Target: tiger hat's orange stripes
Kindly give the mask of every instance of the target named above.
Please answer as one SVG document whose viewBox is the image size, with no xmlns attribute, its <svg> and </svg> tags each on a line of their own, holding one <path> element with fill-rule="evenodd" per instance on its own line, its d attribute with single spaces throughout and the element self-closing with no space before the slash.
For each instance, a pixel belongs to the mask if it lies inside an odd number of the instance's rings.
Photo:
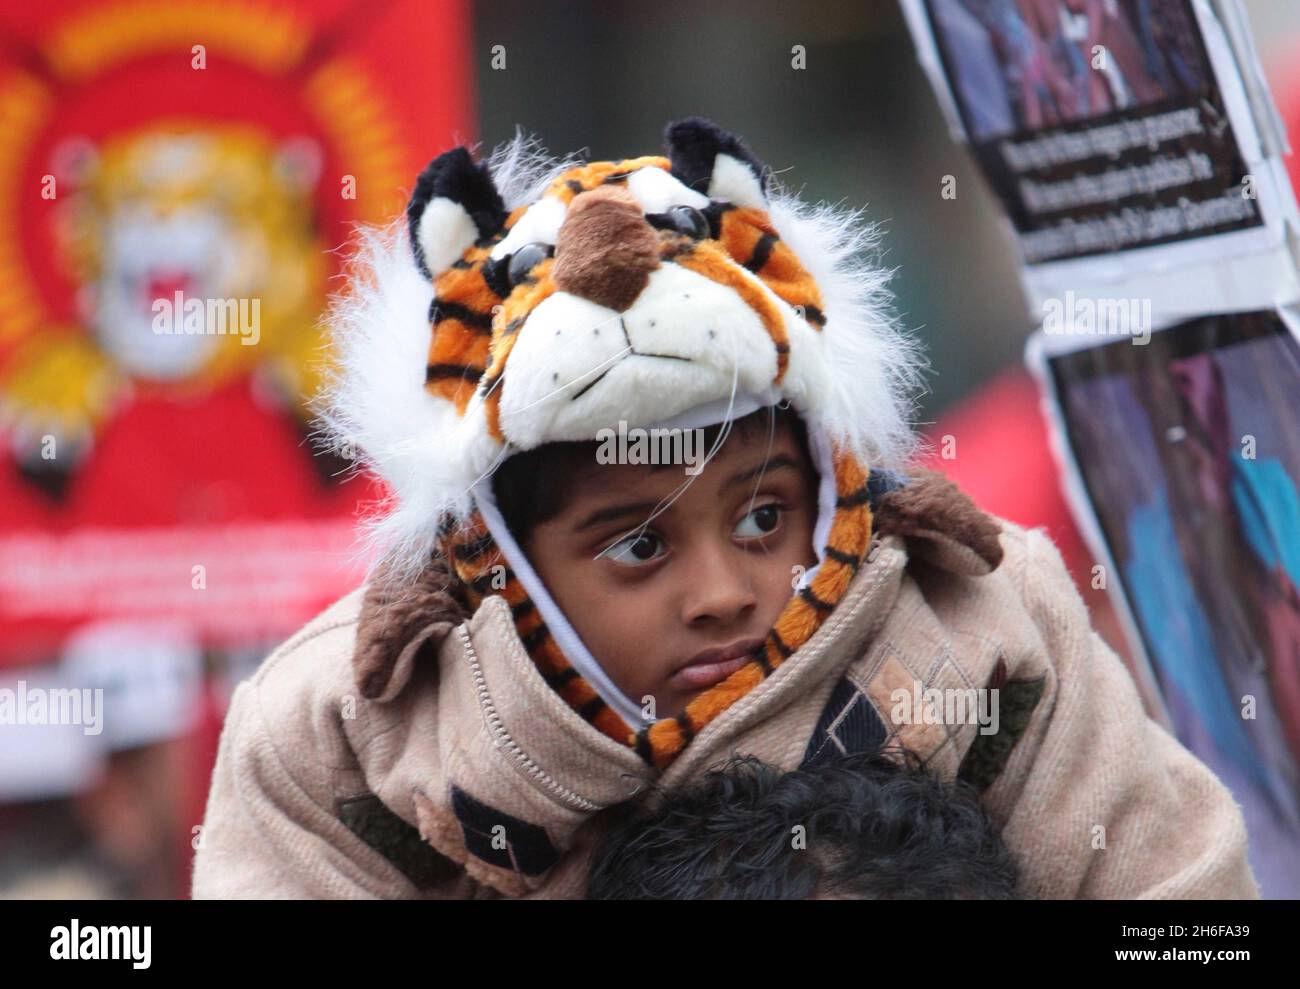
<svg viewBox="0 0 1300 989">
<path fill-rule="evenodd" d="M 492 334 L 492 309 L 500 301 L 483 277 L 482 266 L 489 256 L 490 247 L 472 247 L 464 256 L 459 266 L 452 267 L 437 277 L 434 284 L 441 316 L 433 324 L 427 362 L 426 389 L 432 394 L 454 403 L 462 417 L 488 363 Z"/>
<path fill-rule="evenodd" d="M 537 266 L 533 276 L 537 280 L 523 291 L 515 290 L 503 304 L 494 320 L 491 350 L 492 362 L 483 380 L 483 391 L 485 398 L 485 411 L 488 434 L 500 444 L 505 441 L 500 425 L 500 406 L 507 361 L 519 334 L 519 328 L 530 313 L 545 299 L 557 291 L 557 285 L 549 275 L 555 261 L 548 259 Z"/>
<path fill-rule="evenodd" d="M 617 181 L 634 171 L 646 167 L 657 167 L 667 170 L 671 170 L 671 162 L 665 156 L 643 156 L 615 162 L 603 161 L 590 163 L 576 167 L 558 176 L 550 185 L 545 194 L 558 197 L 566 206 L 576 195 L 595 188 L 609 181 Z"/>
<path fill-rule="evenodd" d="M 784 241 L 780 240 L 774 225 L 765 211 L 751 207 L 737 208 L 723 211 L 720 223 L 719 241 L 727 253 L 739 264 L 759 276 L 772 291 L 790 305 L 798 307 L 811 326 L 820 330 L 824 322 L 822 297 L 818 285 Z"/>
</svg>

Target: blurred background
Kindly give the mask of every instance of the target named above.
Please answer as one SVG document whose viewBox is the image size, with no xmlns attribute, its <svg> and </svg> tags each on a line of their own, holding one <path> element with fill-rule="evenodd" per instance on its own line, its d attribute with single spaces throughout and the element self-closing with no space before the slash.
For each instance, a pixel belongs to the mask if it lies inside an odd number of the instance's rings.
<svg viewBox="0 0 1300 989">
<path fill-rule="evenodd" d="M 378 492 L 346 472 L 348 451 L 313 448 L 307 399 L 319 376 L 317 320 L 333 287 L 352 224 L 383 221 L 401 210 L 422 165 L 456 142 L 488 151 L 522 126 L 556 154 L 584 149 L 595 159 L 657 153 L 666 121 L 703 114 L 739 136 L 805 198 L 860 205 L 880 224 L 898 310 L 927 348 L 933 368 L 919 414 L 927 432 L 957 437 L 957 457 L 937 463 L 990 510 L 1027 525 L 1047 525 L 1068 559 L 1103 636 L 1132 663 L 1108 602 L 1085 580 L 1093 561 L 1067 516 L 1022 352 L 1032 321 L 995 203 L 963 150 L 952 143 L 894 0 L 687 3 L 254 0 L 233 4 L 137 0 L 32 4 L 0 0 L 0 687 L 99 688 L 113 716 L 98 726 L 0 725 L 0 897 L 185 897 L 189 865 L 226 702 L 236 682 L 300 624 L 361 579 L 352 541 L 355 506 Z M 155 333 L 154 299 L 259 297 L 259 338 Z M 1300 88 L 1289 66 L 1300 47 L 1300 5 L 1248 1 L 1260 53 L 1289 126 Z M 956 176 L 956 199 L 939 195 L 946 175 Z"/>
</svg>

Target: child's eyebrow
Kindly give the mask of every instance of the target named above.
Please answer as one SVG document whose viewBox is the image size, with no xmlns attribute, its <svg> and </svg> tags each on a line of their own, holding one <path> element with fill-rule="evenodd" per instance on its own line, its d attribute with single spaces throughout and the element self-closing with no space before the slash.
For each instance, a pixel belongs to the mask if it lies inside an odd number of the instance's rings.
<svg viewBox="0 0 1300 989">
<path fill-rule="evenodd" d="M 651 512 L 657 507 L 659 502 L 641 502 L 622 504 L 599 509 L 587 516 L 574 526 L 573 532 L 579 532 L 599 524 L 617 519 L 634 513 Z"/>
<path fill-rule="evenodd" d="M 802 466 L 796 459 L 787 454 L 781 454 L 775 457 L 763 461 L 751 468 L 733 475 L 722 487 L 729 488 L 752 479 L 757 475 L 774 471 L 783 468 L 799 470 Z"/>
<path fill-rule="evenodd" d="M 599 524 L 615 520 L 631 514 L 648 513 L 659 507 L 660 502 L 641 501 L 633 503 L 625 503 L 601 508 L 586 516 L 573 527 L 573 532 L 580 532 Z M 800 469 L 800 462 L 786 454 L 781 454 L 735 474 L 724 483 L 723 488 L 730 488 L 743 483 L 762 473 L 766 473 L 781 469 Z"/>
</svg>

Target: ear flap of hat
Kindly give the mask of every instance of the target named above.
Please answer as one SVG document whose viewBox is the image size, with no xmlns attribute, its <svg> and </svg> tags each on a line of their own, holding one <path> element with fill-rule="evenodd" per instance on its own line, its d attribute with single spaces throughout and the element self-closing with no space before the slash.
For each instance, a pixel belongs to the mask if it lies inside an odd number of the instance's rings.
<svg viewBox="0 0 1300 989">
<path fill-rule="evenodd" d="M 693 190 L 744 207 L 766 208 L 771 174 L 767 168 L 744 144 L 739 138 L 723 130 L 709 120 L 699 117 L 692 117 L 670 123 L 665 130 L 664 139 L 673 175 Z"/>
<path fill-rule="evenodd" d="M 467 148 L 461 146 L 445 152 L 432 160 L 419 177 L 406 211 L 411 242 L 417 266 L 425 277 L 431 279 L 454 262 L 476 241 L 497 233 L 505 224 L 507 211 L 486 163 L 475 164 Z"/>
</svg>

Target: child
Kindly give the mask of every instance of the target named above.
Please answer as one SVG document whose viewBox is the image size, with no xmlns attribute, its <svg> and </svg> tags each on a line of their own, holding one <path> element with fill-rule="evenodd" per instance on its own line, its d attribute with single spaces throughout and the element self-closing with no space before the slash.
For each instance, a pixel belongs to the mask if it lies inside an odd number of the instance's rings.
<svg viewBox="0 0 1300 989">
<path fill-rule="evenodd" d="M 899 763 L 877 752 L 847 754 L 784 774 L 751 756 L 739 756 L 684 788 L 662 796 L 662 804 L 649 814 L 633 815 L 606 834 L 592 860 L 588 892 L 589 899 L 1014 899 L 1015 865 L 972 788 L 958 780 L 947 784 L 924 772 L 914 754 L 904 752 Z"/>
<path fill-rule="evenodd" d="M 652 786 L 670 793 L 740 753 L 785 770 L 895 744 L 917 753 L 932 775 L 973 785 L 1020 869 L 1019 895 L 1031 897 L 1257 897 L 1240 809 L 1213 775 L 1146 714 L 1124 666 L 1095 634 L 1057 551 L 1045 534 L 986 516 L 942 476 L 902 471 L 914 442 L 907 422 L 920 359 L 884 307 L 883 275 L 860 256 L 869 239 L 856 214 L 805 205 L 783 190 L 739 139 L 695 117 L 666 128 L 666 155 L 586 164 L 551 161 L 520 137 L 480 165 L 462 146 L 437 157 L 419 177 L 402 228 L 366 234 L 353 281 L 332 312 L 340 369 L 324 414 L 336 441 L 356 445 L 393 494 L 371 531 L 380 561 L 369 581 L 309 623 L 236 689 L 226 721 L 194 869 L 195 897 L 582 898 L 594 841 Z"/>
</svg>

